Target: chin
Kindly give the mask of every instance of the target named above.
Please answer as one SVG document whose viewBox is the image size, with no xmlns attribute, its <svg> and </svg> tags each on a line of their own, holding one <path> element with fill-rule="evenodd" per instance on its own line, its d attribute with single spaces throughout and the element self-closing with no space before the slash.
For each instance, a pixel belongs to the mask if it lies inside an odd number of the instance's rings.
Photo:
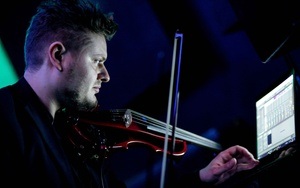
<svg viewBox="0 0 300 188">
<path fill-rule="evenodd" d="M 96 97 L 95 96 L 93 100 L 89 100 L 88 103 L 90 105 L 88 105 L 91 109 L 95 108 L 98 104 L 98 101 Z"/>
</svg>

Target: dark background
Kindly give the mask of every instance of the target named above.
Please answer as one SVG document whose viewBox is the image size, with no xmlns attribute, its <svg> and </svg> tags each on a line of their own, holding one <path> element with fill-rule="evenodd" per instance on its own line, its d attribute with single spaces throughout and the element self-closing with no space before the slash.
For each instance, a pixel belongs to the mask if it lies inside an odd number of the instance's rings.
<svg viewBox="0 0 300 188">
<path fill-rule="evenodd" d="M 180 95 L 178 110 L 178 127 L 219 143 L 225 148 L 235 144 L 246 146 L 251 152 L 255 153 L 255 99 L 267 88 L 284 74 L 292 67 L 297 69 L 300 62 L 299 46 L 300 42 L 299 35 L 300 8 L 296 4 L 296 0 L 221 0 L 217 1 L 207 0 L 178 0 L 167 2 L 155 0 L 129 0 L 125 1 L 109 0 L 99 0 L 105 12 L 114 12 L 115 19 L 119 24 L 119 30 L 112 41 L 108 42 L 108 58 L 106 65 L 110 73 L 111 81 L 107 84 L 103 84 L 99 97 L 100 104 L 102 109 L 112 109 L 129 108 L 164 122 L 167 114 L 173 44 L 175 31 L 179 30 L 183 35 L 183 46 L 179 87 Z M 19 76 L 23 74 L 24 67 L 23 54 L 23 46 L 25 31 L 39 1 L 11 1 L 5 5 L 1 5 L 1 14 L 0 37 Z M 124 180 L 129 187 L 156 187 L 159 181 L 161 164 L 161 155 L 141 146 L 130 147 L 126 152 L 119 151 L 111 157 L 112 164 L 116 170 L 119 177 Z M 187 170 L 202 167 L 212 158 L 210 149 L 189 143 L 187 152 L 179 162 L 179 167 Z M 282 48 L 276 51 L 282 43 Z"/>
</svg>

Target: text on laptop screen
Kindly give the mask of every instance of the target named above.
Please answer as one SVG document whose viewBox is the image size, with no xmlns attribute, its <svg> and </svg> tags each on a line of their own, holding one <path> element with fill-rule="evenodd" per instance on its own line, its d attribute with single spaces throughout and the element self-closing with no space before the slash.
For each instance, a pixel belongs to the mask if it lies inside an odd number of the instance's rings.
<svg viewBox="0 0 300 188">
<path fill-rule="evenodd" d="M 294 94 L 294 78 L 292 74 L 290 76 L 268 93 L 257 101 L 256 102 L 256 120 L 257 128 L 256 126 L 257 136 L 257 158 L 261 159 L 266 156 L 281 148 L 295 140 L 296 132 L 295 124 L 294 101 L 295 103 Z"/>
</svg>

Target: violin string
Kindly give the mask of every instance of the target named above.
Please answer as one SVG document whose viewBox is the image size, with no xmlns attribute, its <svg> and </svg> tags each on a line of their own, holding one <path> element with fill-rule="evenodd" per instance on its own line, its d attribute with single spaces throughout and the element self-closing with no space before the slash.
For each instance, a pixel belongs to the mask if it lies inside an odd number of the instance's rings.
<svg viewBox="0 0 300 188">
<path fill-rule="evenodd" d="M 132 116 L 132 120 L 139 125 L 144 126 L 148 129 L 163 134 L 165 134 L 165 130 L 167 125 L 167 123 L 161 121 L 138 112 L 130 109 L 117 109 L 119 110 L 114 110 L 112 113 L 114 114 L 114 118 L 119 118 L 121 119 L 124 115 L 124 113 L 128 110 L 130 111 Z M 214 149 L 221 150 L 221 146 L 218 143 L 208 139 L 204 137 L 202 137 L 196 134 L 182 129 L 178 127 L 176 127 L 175 138 L 178 138 L 198 145 L 203 146 Z M 170 130 L 169 134 L 169 136 L 172 129 L 172 125 L 168 125 Z"/>
<path fill-rule="evenodd" d="M 177 138 L 185 140 L 190 142 L 193 143 L 211 148 L 218 149 L 219 151 L 220 147 L 221 146 L 217 143 L 213 141 L 190 132 L 177 127 L 176 126 L 175 138 Z M 163 122 L 145 115 L 135 111 L 131 110 L 133 120 L 140 125 L 146 126 L 148 129 L 164 134 L 167 124 Z M 168 124 L 170 132 L 172 130 L 172 126 Z"/>
</svg>

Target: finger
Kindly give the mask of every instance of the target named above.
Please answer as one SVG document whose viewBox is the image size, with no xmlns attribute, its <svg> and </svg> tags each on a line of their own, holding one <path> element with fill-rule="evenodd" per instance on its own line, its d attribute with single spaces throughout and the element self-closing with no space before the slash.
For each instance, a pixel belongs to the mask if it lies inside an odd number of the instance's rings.
<svg viewBox="0 0 300 188">
<path fill-rule="evenodd" d="M 239 158 L 241 157 L 254 159 L 254 158 L 253 154 L 249 152 L 246 148 L 242 147 L 243 146 L 235 145 L 237 146 L 233 146 L 228 149 L 228 153 L 232 156 Z"/>
<path fill-rule="evenodd" d="M 237 172 L 245 170 L 248 170 L 253 168 L 259 164 L 259 161 L 250 161 L 246 163 L 238 163 L 237 166 Z"/>
<path fill-rule="evenodd" d="M 226 172 L 233 170 L 235 171 L 236 170 L 235 167 L 236 169 L 237 160 L 235 158 L 231 158 L 231 159 L 222 165 L 221 167 L 217 168 L 218 172 L 217 170 L 216 175 L 220 175 L 224 173 L 228 173 Z"/>
</svg>

